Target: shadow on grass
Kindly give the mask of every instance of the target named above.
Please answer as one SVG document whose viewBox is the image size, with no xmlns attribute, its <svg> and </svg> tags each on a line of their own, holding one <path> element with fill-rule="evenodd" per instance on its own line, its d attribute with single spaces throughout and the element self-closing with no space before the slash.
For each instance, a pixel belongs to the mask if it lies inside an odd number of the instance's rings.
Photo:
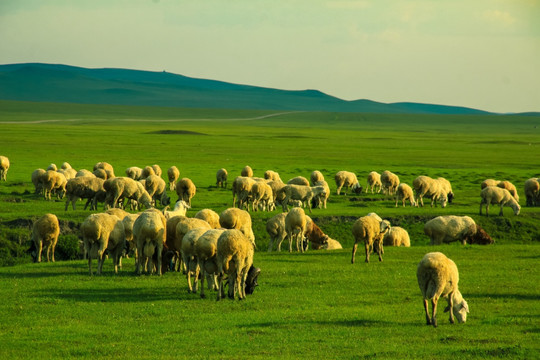
<svg viewBox="0 0 540 360">
<path fill-rule="evenodd" d="M 239 325 L 239 327 L 248 328 L 286 327 L 299 324 L 306 324 L 308 323 L 314 325 L 330 326 L 353 327 L 361 327 L 384 326 L 394 326 L 395 323 L 387 321 L 374 320 L 364 319 L 355 319 L 351 320 L 331 320 L 327 321 L 321 320 L 309 321 L 311 320 L 301 321 L 295 321 L 273 322 L 254 323 L 248 324 Z"/>
<path fill-rule="evenodd" d="M 484 293 L 480 294 L 476 293 L 468 293 L 465 298 L 482 298 L 505 299 L 525 300 L 532 301 L 539 301 L 540 299 L 540 294 L 494 294 Z"/>
<path fill-rule="evenodd" d="M 45 299 L 54 299 L 93 303 L 134 303 L 154 301 L 183 300 L 190 300 L 191 297 L 184 296 L 180 294 L 167 291 L 159 292 L 151 289 L 140 287 L 130 287 L 132 288 L 109 289 L 81 288 L 83 289 L 48 289 L 34 293 L 36 297 L 41 297 Z M 200 297 L 192 297 L 194 299 L 200 299 Z"/>
</svg>

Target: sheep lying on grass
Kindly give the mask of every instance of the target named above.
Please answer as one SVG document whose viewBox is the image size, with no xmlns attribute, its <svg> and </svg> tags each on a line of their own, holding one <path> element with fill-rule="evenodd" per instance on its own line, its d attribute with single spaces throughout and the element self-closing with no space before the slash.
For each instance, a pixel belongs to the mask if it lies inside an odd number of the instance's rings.
<svg viewBox="0 0 540 360">
<path fill-rule="evenodd" d="M 450 323 L 454 324 L 454 315 L 460 323 L 466 322 L 467 315 L 469 308 L 458 288 L 459 276 L 456 264 L 450 259 L 440 252 L 432 252 L 425 255 L 417 267 L 417 278 L 420 289 L 422 293 L 427 325 L 432 325 L 437 328 L 437 306 L 439 298 L 443 297 L 447 298 L 448 306 L 445 311 L 450 313 Z M 432 306 L 432 314 L 430 318 L 428 300 L 431 300 Z"/>
<path fill-rule="evenodd" d="M 10 162 L 8 157 L 4 156 L 0 156 L 0 180 L 7 181 L 7 173 L 9 169 L 10 165 Z"/>
<path fill-rule="evenodd" d="M 334 178 L 337 188 L 336 192 L 338 196 L 340 193 L 342 188 L 349 189 L 353 191 L 354 193 L 358 194 L 362 192 L 362 187 L 359 183 L 357 178 L 355 174 L 351 172 L 345 171 L 340 171 L 335 174 Z M 346 191 L 344 194 L 346 195 Z"/>
<path fill-rule="evenodd" d="M 515 215 L 519 215 L 521 207 L 515 199 L 508 190 L 501 188 L 493 186 L 488 186 L 481 191 L 481 198 L 479 214 L 482 215 L 482 208 L 485 204 L 486 210 L 486 216 L 489 216 L 489 205 L 491 204 L 500 206 L 499 216 L 503 216 L 503 207 L 508 206 L 512 208 Z"/>
<path fill-rule="evenodd" d="M 383 246 L 398 246 L 410 247 L 410 238 L 408 232 L 404 228 L 397 226 L 392 226 L 386 233 L 383 238 Z"/>
<path fill-rule="evenodd" d="M 32 234 L 32 245 L 31 252 L 34 262 L 41 262 L 43 249 L 46 249 L 46 262 L 50 261 L 55 262 L 54 253 L 55 255 L 55 249 L 60 231 L 60 228 L 58 218 L 53 214 L 45 214 L 33 223 Z"/>
<path fill-rule="evenodd" d="M 439 216 L 427 222 L 424 227 L 424 233 L 431 238 L 431 245 L 438 245 L 455 241 L 460 241 L 464 245 L 468 243 L 473 244 L 492 244 L 493 241 L 483 228 L 476 224 L 472 218 L 468 216 L 460 216 L 449 215 L 445 216 Z"/>
<path fill-rule="evenodd" d="M 171 166 L 167 171 L 168 178 L 169 184 L 169 190 L 174 191 L 176 188 L 176 184 L 179 177 L 180 173 L 177 167 L 175 166 Z"/>
<path fill-rule="evenodd" d="M 355 239 L 355 241 L 352 252 L 352 258 L 351 263 L 355 263 L 355 255 L 357 248 L 359 242 L 363 241 L 365 245 L 366 258 L 364 262 L 369 263 L 369 257 L 372 247 L 376 249 L 379 257 L 379 261 L 383 261 L 382 257 L 383 251 L 383 244 L 382 240 L 384 235 L 390 228 L 390 223 L 386 220 L 379 221 L 377 217 L 368 215 L 368 216 L 361 217 L 353 224 L 352 233 Z"/>
</svg>

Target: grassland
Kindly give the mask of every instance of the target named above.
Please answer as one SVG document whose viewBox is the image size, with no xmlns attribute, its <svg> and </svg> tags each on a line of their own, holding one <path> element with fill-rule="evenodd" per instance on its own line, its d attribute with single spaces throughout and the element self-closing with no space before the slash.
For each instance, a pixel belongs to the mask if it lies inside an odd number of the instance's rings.
<svg viewBox="0 0 540 360">
<path fill-rule="evenodd" d="M 478 217 L 479 185 L 484 178 L 508 179 L 517 185 L 524 206 L 523 181 L 538 175 L 539 117 L 520 116 L 387 115 L 295 112 L 273 116 L 275 111 L 247 111 L 0 102 L 0 121 L 3 137 L 0 153 L 12 160 L 7 183 L 0 183 L 0 238 L 17 236 L 19 244 L 28 244 L 28 228 L 14 226 L 51 211 L 73 230 L 90 212 L 81 210 L 64 212 L 64 201 L 46 201 L 33 194 L 30 174 L 34 169 L 68 161 L 75 169 L 90 168 L 98 161 L 109 161 L 120 176 L 126 167 L 158 164 L 165 170 L 174 164 L 198 186 L 189 216 L 208 206 L 219 212 L 232 204 L 231 191 L 214 188 L 215 174 L 221 166 L 228 169 L 232 179 L 248 163 L 259 177 L 269 168 L 279 172 L 283 180 L 299 175 L 308 177 L 312 170 L 321 170 L 334 192 L 333 174 L 339 170 L 355 171 L 363 184 L 368 171 L 392 170 L 409 185 L 417 175 L 443 176 L 451 181 L 457 198 L 448 208 L 395 208 L 393 201 L 379 194 L 331 196 L 327 209 L 314 209 L 312 216 L 325 232 L 343 244 L 344 251 L 266 254 L 267 237 L 264 228 L 265 221 L 276 213 L 252 213 L 258 249 L 254 262 L 263 269 L 258 290 L 244 302 L 203 300 L 185 291 L 185 280 L 180 274 L 168 273 L 161 278 L 132 276 L 133 263 L 127 260 L 120 276 L 112 276 L 109 262 L 102 277 L 88 277 L 85 261 L 58 261 L 54 264 L 27 264 L 28 255 L 20 254 L 20 265 L 0 268 L 0 344 L 0 358 L 60 357 L 167 358 L 528 358 L 539 357 L 539 308 L 540 208 L 525 208 L 517 218 L 506 208 L 504 217 Z M 467 324 L 450 326 L 440 308 L 439 329 L 425 326 L 414 267 L 426 251 L 442 251 L 457 262 L 461 275 L 460 287 L 472 310 Z M 371 210 L 409 230 L 413 246 L 409 249 L 385 248 L 385 262 L 350 265 L 351 223 Z M 497 244 L 488 247 L 452 245 L 430 247 L 422 230 L 424 221 L 440 214 L 470 215 L 492 235 Z M 73 240 L 74 233 L 62 232 L 61 241 Z"/>
</svg>

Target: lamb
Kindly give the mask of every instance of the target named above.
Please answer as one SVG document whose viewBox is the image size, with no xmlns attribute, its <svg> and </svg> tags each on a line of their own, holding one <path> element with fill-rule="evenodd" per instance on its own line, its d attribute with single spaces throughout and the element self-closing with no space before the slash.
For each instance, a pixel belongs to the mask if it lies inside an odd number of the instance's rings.
<svg viewBox="0 0 540 360">
<path fill-rule="evenodd" d="M 142 168 L 133 166 L 134 167 L 130 167 L 125 170 L 126 176 L 135 180 L 139 180 L 142 179 L 142 174 L 143 170 Z"/>
<path fill-rule="evenodd" d="M 398 207 L 398 201 L 402 201 L 402 206 L 405 207 L 405 201 L 409 199 L 411 206 L 416 206 L 416 204 L 414 198 L 414 194 L 412 189 L 408 184 L 404 183 L 400 183 L 398 187 L 397 188 L 395 195 L 395 207 Z"/>
<path fill-rule="evenodd" d="M 330 189 L 328 183 L 324 180 L 320 180 L 316 182 L 315 181 L 314 186 L 323 186 L 325 190 L 325 196 L 320 196 L 313 199 L 314 203 L 313 206 L 315 207 L 327 209 L 327 201 L 329 197 L 330 193 Z"/>
<path fill-rule="evenodd" d="M 510 182 L 505 180 L 500 182 L 496 185 L 499 187 L 508 190 L 510 193 L 519 204 L 519 196 L 516 187 Z"/>
<path fill-rule="evenodd" d="M 273 201 L 273 197 L 272 188 L 265 182 L 255 182 L 252 187 L 251 191 L 251 195 L 253 204 L 253 211 L 258 211 L 259 207 L 264 211 L 271 211 L 276 208 Z"/>
<path fill-rule="evenodd" d="M 272 170 L 267 170 L 266 172 L 265 170 L 264 177 L 265 179 L 271 181 L 283 182 L 280 177 L 279 173 L 276 172 Z"/>
<path fill-rule="evenodd" d="M 492 244 L 493 242 L 492 238 L 469 216 L 460 216 L 449 215 L 445 216 L 439 216 L 427 222 L 424 226 L 424 232 L 431 240 L 431 245 L 439 245 L 443 243 L 449 243 L 455 241 L 460 241 L 464 245 L 468 243 L 473 244 Z"/>
<path fill-rule="evenodd" d="M 137 260 L 136 271 L 139 275 L 144 271 L 150 274 L 153 268 L 153 257 L 155 253 L 157 260 L 156 268 L 158 275 L 162 275 L 162 255 L 166 238 L 166 220 L 162 213 L 155 209 L 148 209 L 141 213 L 135 221 L 133 225 L 133 234 L 137 249 Z"/>
<path fill-rule="evenodd" d="M 106 207 L 118 207 L 119 200 L 123 201 L 124 198 L 137 201 L 138 204 L 142 204 L 147 208 L 152 208 L 152 199 L 144 187 L 140 182 L 127 177 L 117 177 L 105 181 L 103 185 L 106 191 L 106 198 L 105 203 Z"/>
<path fill-rule="evenodd" d="M 524 191 L 526 198 L 526 206 L 535 206 L 540 205 L 540 183 L 537 178 L 531 178 L 527 180 L 526 179 L 524 186 Z"/>
<path fill-rule="evenodd" d="M 288 204 L 289 200 L 300 200 L 303 204 L 308 206 L 310 213 L 312 212 L 312 205 L 311 200 L 316 197 L 326 197 L 326 189 L 322 186 L 316 186 L 312 187 L 308 186 L 290 184 L 285 186 L 283 190 L 285 194 L 285 198 L 282 202 L 282 206 L 283 212 L 288 211 Z"/>
<path fill-rule="evenodd" d="M 388 230 L 384 236 L 383 241 L 383 246 L 399 246 L 410 247 L 410 238 L 408 232 L 404 228 L 397 226 L 393 226 Z"/>
<path fill-rule="evenodd" d="M 269 219 L 266 223 L 266 230 L 270 238 L 268 248 L 268 252 L 272 252 L 273 244 L 277 242 L 277 251 L 281 251 L 281 245 L 283 241 L 286 237 L 287 233 L 285 229 L 285 218 L 287 215 L 287 213 L 280 213 Z"/>
<path fill-rule="evenodd" d="M 51 195 L 53 191 L 56 192 L 58 198 L 62 199 L 64 197 L 66 189 L 67 180 L 63 174 L 61 174 L 54 170 L 48 170 L 40 176 L 40 181 L 42 185 L 44 192 L 44 198 L 47 200 L 51 200 Z"/>
<path fill-rule="evenodd" d="M 426 254 L 420 262 L 417 268 L 417 278 L 420 289 L 422 293 L 427 325 L 432 325 L 437 328 L 437 321 L 436 317 L 438 300 L 441 296 L 447 298 L 448 306 L 444 311 L 449 311 L 450 315 L 449 321 L 453 324 L 455 315 L 459 323 L 464 323 L 469 312 L 469 308 L 458 288 L 459 276 L 456 264 L 450 259 L 440 252 L 431 252 Z M 431 300 L 432 306 L 432 314 L 430 319 L 428 300 Z"/>
<path fill-rule="evenodd" d="M 253 171 L 251 167 L 247 165 L 242 169 L 241 174 L 241 176 L 246 177 L 253 177 Z"/>
<path fill-rule="evenodd" d="M 365 192 L 367 193 L 369 188 L 370 189 L 372 194 L 374 193 L 374 189 L 378 188 L 377 193 L 380 193 L 382 188 L 381 178 L 381 174 L 375 171 L 372 171 L 368 174 L 367 179 L 367 186 Z"/>
<path fill-rule="evenodd" d="M 289 242 L 289 252 L 292 252 L 292 245 L 293 241 L 296 241 L 296 250 L 299 251 L 304 252 L 303 239 L 304 241 L 304 234 L 306 230 L 307 220 L 305 213 L 303 209 L 298 207 L 290 210 L 287 214 L 285 218 L 285 228 Z"/>
<path fill-rule="evenodd" d="M 39 168 L 35 170 L 34 170 L 31 175 L 31 180 L 35 188 L 35 194 L 41 194 L 43 191 L 43 183 L 42 185 L 41 179 L 44 175 L 46 172 L 46 170 Z"/>
<path fill-rule="evenodd" d="M 310 177 L 311 183 L 313 186 L 318 182 L 321 181 L 325 181 L 324 176 L 320 171 L 316 170 L 315 170 L 311 173 Z"/>
<path fill-rule="evenodd" d="M 217 243 L 219 236 L 226 230 L 222 229 L 212 229 L 204 231 L 204 234 L 199 237 L 194 247 L 194 254 L 198 262 L 198 267 L 202 273 L 201 280 L 201 290 L 200 294 L 201 298 L 205 298 L 204 289 L 204 282 L 205 276 L 208 280 L 208 288 L 216 290 L 218 289 L 217 278 L 217 265 L 216 261 L 217 249 Z M 198 277 L 195 277 L 195 283 L 198 283 Z M 196 289 L 198 285 L 194 285 Z"/>
<path fill-rule="evenodd" d="M 357 177 L 354 173 L 346 171 L 340 171 L 336 173 L 334 178 L 336 183 L 337 189 L 337 194 L 339 195 L 343 187 L 351 190 L 355 193 L 358 194 L 362 192 L 362 188 L 358 181 Z M 345 194 L 346 196 L 346 191 Z"/>
<path fill-rule="evenodd" d="M 48 263 L 51 259 L 55 263 L 55 248 L 59 237 L 60 229 L 58 218 L 53 214 L 48 213 L 36 220 L 33 224 L 32 232 L 33 248 L 32 255 L 34 262 L 41 262 L 43 249 L 46 249 L 46 259 Z"/>
<path fill-rule="evenodd" d="M 235 298 L 237 292 L 239 299 L 245 299 L 246 295 L 246 280 L 248 276 L 248 272 L 253 264 L 254 247 L 252 242 L 239 230 L 235 229 L 230 229 L 223 232 L 219 237 L 217 243 L 217 249 L 216 260 L 219 286 L 217 300 L 225 297 L 224 288 L 224 275 L 227 274 L 229 283 L 228 296 L 231 300 Z"/>
<path fill-rule="evenodd" d="M 513 210 L 515 215 L 519 215 L 521 207 L 515 199 L 508 190 L 497 187 L 492 186 L 488 186 L 481 191 L 481 196 L 480 209 L 479 214 L 482 215 L 482 208 L 484 204 L 486 207 L 486 216 L 489 216 L 489 205 L 492 204 L 496 205 L 500 205 L 500 209 L 499 216 L 503 216 L 503 206 L 510 206 Z"/>
<path fill-rule="evenodd" d="M 236 206 L 242 210 L 245 204 L 249 211 L 249 203 L 251 194 L 251 190 L 256 181 L 250 177 L 239 176 L 234 179 L 232 186 L 233 200 L 233 207 Z"/>
<path fill-rule="evenodd" d="M 446 189 L 442 182 L 438 181 L 427 176 L 418 176 L 413 182 L 413 187 L 416 193 L 416 206 L 424 206 L 423 197 L 431 198 L 431 206 L 432 208 L 435 202 L 436 206 L 436 201 L 440 201 L 441 207 L 445 208 L 448 201 L 448 196 L 446 192 L 445 193 Z"/>
<path fill-rule="evenodd" d="M 255 246 L 255 237 L 252 228 L 252 223 L 250 214 L 247 211 L 235 208 L 229 208 L 221 212 L 219 221 L 221 226 L 226 229 L 238 229 L 245 235 L 247 239 L 253 243 L 253 246 Z"/>
<path fill-rule="evenodd" d="M 145 188 L 148 193 L 152 198 L 156 206 L 158 199 L 162 206 L 166 206 L 170 204 L 170 198 L 167 194 L 165 181 L 160 177 L 156 175 L 151 175 L 146 178 L 145 184 Z"/>
<path fill-rule="evenodd" d="M 390 223 L 386 220 L 379 221 L 375 216 L 367 215 L 356 220 L 352 228 L 352 233 L 355 239 L 355 241 L 352 252 L 352 258 L 351 263 L 354 264 L 355 260 L 355 255 L 359 241 L 363 241 L 365 245 L 366 258 L 364 262 L 369 263 L 369 257 L 372 247 L 376 249 L 379 257 L 379 261 L 383 261 L 382 257 L 383 251 L 383 244 L 382 240 L 385 234 L 391 227 Z"/>
<path fill-rule="evenodd" d="M 191 274 L 194 274 L 195 279 L 198 279 L 200 269 L 198 265 L 198 260 L 195 253 L 195 247 L 199 239 L 208 229 L 204 228 L 195 228 L 188 231 L 183 237 L 181 245 L 181 253 L 183 262 L 186 267 L 188 287 L 188 293 L 196 293 L 198 289 L 198 281 L 195 281 L 194 286 L 192 286 L 191 281 Z"/>
<path fill-rule="evenodd" d="M 310 184 L 308 180 L 305 177 L 299 176 L 292 178 L 287 182 L 288 185 L 292 184 L 293 185 L 297 185 L 310 186 Z"/>
<path fill-rule="evenodd" d="M 117 274 L 121 256 L 125 245 L 125 233 L 122 221 L 116 216 L 104 213 L 97 213 L 88 216 L 81 225 L 81 231 L 83 239 L 85 251 L 88 256 L 89 273 L 92 275 L 92 259 L 97 257 L 98 263 L 97 275 L 101 274 L 106 252 L 113 258 L 114 270 Z"/>
<path fill-rule="evenodd" d="M 205 221 L 210 225 L 212 229 L 216 229 L 221 227 L 219 220 L 219 214 L 213 210 L 211 209 L 203 209 L 201 210 L 195 214 L 194 218 L 197 218 Z"/>
<path fill-rule="evenodd" d="M 84 209 L 90 204 L 90 210 L 97 210 L 97 203 L 98 193 L 105 193 L 104 184 L 104 180 L 96 177 L 76 177 L 69 180 L 66 185 L 66 200 L 65 211 L 67 211 L 70 202 L 72 204 L 72 209 L 75 210 L 77 200 L 82 199 L 87 199 Z"/>
<path fill-rule="evenodd" d="M 110 164 L 106 162 L 99 162 L 95 164 L 93 169 L 94 171 L 97 169 L 104 169 L 107 175 L 107 179 L 110 179 L 115 177 L 114 170 L 111 164 Z"/>
<path fill-rule="evenodd" d="M 226 169 L 224 168 L 222 168 L 218 170 L 216 174 L 216 187 L 220 187 L 225 188 L 227 187 L 228 173 Z"/>
<path fill-rule="evenodd" d="M 399 177 L 395 174 L 387 170 L 386 170 L 381 173 L 381 179 L 382 189 L 384 193 L 388 195 L 394 195 L 400 182 Z"/>
<path fill-rule="evenodd" d="M 176 187 L 176 192 L 178 196 L 178 200 L 184 200 L 191 208 L 191 200 L 194 196 L 196 193 L 196 187 L 191 179 L 187 178 L 182 178 L 177 182 Z"/>
<path fill-rule="evenodd" d="M 305 249 L 307 250 L 309 244 L 311 243 L 313 249 L 318 249 L 323 247 L 328 243 L 329 236 L 324 233 L 315 223 L 310 217 L 306 215 L 306 225 L 304 233 L 304 236 L 306 240 L 306 245 Z"/>
<path fill-rule="evenodd" d="M 181 200 L 180 200 L 176 202 L 174 207 L 173 210 L 169 211 L 167 205 L 162 211 L 166 219 L 169 219 L 175 216 L 186 216 L 187 209 L 191 208 L 190 207 L 185 201 Z"/>
</svg>

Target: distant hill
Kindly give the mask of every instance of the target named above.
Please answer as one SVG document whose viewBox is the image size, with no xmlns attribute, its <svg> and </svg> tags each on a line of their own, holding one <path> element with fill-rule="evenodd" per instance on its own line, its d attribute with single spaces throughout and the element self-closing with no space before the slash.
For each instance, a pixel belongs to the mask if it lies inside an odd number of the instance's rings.
<svg viewBox="0 0 540 360">
<path fill-rule="evenodd" d="M 489 112 L 463 107 L 413 103 L 383 103 L 367 100 L 346 101 L 323 93 L 317 90 L 290 91 L 193 78 L 166 72 L 156 72 L 109 68 L 93 69 L 62 65 L 35 63 L 0 65 L 0 99 L 7 100 L 96 104 L 137 105 L 177 107 L 276 110 L 384 113 L 487 114 Z"/>
</svg>

